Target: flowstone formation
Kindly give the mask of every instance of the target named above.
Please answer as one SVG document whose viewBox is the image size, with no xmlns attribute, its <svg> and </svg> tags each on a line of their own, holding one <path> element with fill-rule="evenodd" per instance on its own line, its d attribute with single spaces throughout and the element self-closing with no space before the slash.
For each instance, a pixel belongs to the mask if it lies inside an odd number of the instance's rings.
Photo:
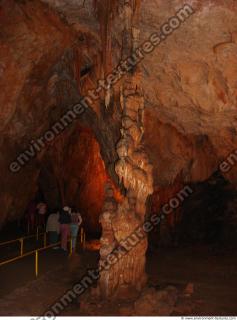
<svg viewBox="0 0 237 320">
<path fill-rule="evenodd" d="M 124 249 L 127 252 L 117 262 L 107 270 L 102 271 L 99 284 L 100 290 L 100 294 L 105 298 L 125 298 L 136 295 L 146 285 L 145 262 L 145 254 L 147 247 L 147 237 L 143 234 L 140 239 L 133 233 L 137 227 L 142 225 L 144 221 L 146 210 L 146 198 L 153 193 L 152 165 L 150 163 L 142 142 L 144 131 L 143 126 L 144 102 L 143 91 L 141 85 L 141 74 L 138 67 L 134 67 L 125 78 L 120 88 L 120 102 L 122 111 L 121 136 L 120 140 L 117 145 L 117 151 L 119 158 L 115 165 L 115 170 L 126 191 L 124 199 L 116 207 L 112 190 L 108 185 L 106 188 L 106 195 L 104 211 L 101 217 L 102 230 L 101 249 L 101 257 L 100 264 L 102 264 L 108 255 L 119 247 Z M 123 9 L 124 25 L 122 51 L 122 58 L 128 57 L 136 48 L 139 41 L 138 12 L 138 4 L 133 1 L 125 1 Z"/>
</svg>

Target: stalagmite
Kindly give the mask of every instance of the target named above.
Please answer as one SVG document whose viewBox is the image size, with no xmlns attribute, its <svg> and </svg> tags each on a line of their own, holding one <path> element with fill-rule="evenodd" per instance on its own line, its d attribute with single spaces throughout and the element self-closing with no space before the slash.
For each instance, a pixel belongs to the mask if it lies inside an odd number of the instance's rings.
<svg viewBox="0 0 237 320">
<path fill-rule="evenodd" d="M 148 196 L 153 193 L 153 187 L 152 168 L 142 143 L 144 131 L 143 126 L 144 99 L 141 84 L 141 73 L 138 67 L 126 76 L 120 88 L 120 100 L 122 113 L 121 122 L 121 139 L 117 145 L 117 151 L 119 159 L 115 164 L 115 171 L 126 190 L 126 195 L 123 201 L 116 208 L 110 204 L 115 203 L 106 196 L 104 210 L 101 216 L 101 220 L 103 233 L 101 241 L 101 258 L 100 263 L 102 264 L 108 254 L 118 247 L 123 247 L 126 252 L 119 260 L 119 261 L 108 270 L 101 273 L 101 277 L 99 283 L 100 294 L 105 298 L 109 299 L 118 298 L 125 298 L 136 295 L 146 284 L 145 263 L 145 255 L 147 247 L 147 238 L 143 231 L 142 235 L 138 236 L 135 231 L 139 226 L 142 227 L 146 211 L 146 200 Z M 122 57 L 136 48 L 139 42 L 139 37 L 140 31 L 137 25 L 137 10 L 134 11 L 134 1 L 126 0 L 123 7 L 124 17 L 124 23 Z M 126 242 L 129 247 L 124 248 Z M 108 105 L 108 99 L 104 104 Z M 136 22 L 136 26 L 132 25 Z"/>
</svg>

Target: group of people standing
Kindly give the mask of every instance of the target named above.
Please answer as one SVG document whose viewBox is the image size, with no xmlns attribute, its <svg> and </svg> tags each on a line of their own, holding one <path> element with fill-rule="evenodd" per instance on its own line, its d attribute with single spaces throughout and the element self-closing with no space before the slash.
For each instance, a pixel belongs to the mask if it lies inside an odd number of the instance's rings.
<svg viewBox="0 0 237 320">
<path fill-rule="evenodd" d="M 80 213 L 75 210 L 72 210 L 70 207 L 66 206 L 60 210 L 55 210 L 55 212 L 49 215 L 46 227 L 46 231 L 49 235 L 49 240 L 50 244 L 54 244 L 58 242 L 59 236 L 61 234 L 61 249 L 67 252 L 67 244 L 70 234 L 72 241 L 72 250 L 75 254 L 77 237 L 79 229 L 82 223 L 82 218 Z"/>
<path fill-rule="evenodd" d="M 37 202 L 32 200 L 29 204 L 27 209 L 26 216 L 28 227 L 28 231 L 34 231 L 36 227 L 41 227 L 41 229 L 45 229 L 48 234 L 50 244 L 56 244 L 59 240 L 59 236 L 61 236 L 61 248 L 65 253 L 67 250 L 67 245 L 69 237 L 71 235 L 72 243 L 72 249 L 74 253 L 76 249 L 76 242 L 79 229 L 82 223 L 82 218 L 80 213 L 76 210 L 66 206 L 61 209 L 57 208 L 52 211 L 54 212 L 48 215 L 48 209 L 46 204 L 42 201 Z"/>
</svg>

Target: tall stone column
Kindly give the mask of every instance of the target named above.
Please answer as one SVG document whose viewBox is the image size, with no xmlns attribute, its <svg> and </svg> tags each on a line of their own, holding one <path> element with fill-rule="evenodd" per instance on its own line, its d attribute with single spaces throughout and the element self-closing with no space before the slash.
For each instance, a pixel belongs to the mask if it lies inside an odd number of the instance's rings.
<svg viewBox="0 0 237 320">
<path fill-rule="evenodd" d="M 101 295 L 106 298 L 124 298 L 135 295 L 143 288 L 146 283 L 145 264 L 145 255 L 147 247 L 147 237 L 142 230 L 143 234 L 139 239 L 134 232 L 137 228 L 143 224 L 146 210 L 146 200 L 149 195 L 153 193 L 152 164 L 151 166 L 143 144 L 144 125 L 143 121 L 144 107 L 144 102 L 143 91 L 141 85 L 141 80 L 142 74 L 137 66 L 127 75 L 122 84 L 120 90 L 121 97 L 120 97 L 122 113 L 121 132 L 121 138 L 117 145 L 117 151 L 119 159 L 115 164 L 115 170 L 126 190 L 126 194 L 122 202 L 116 206 L 113 196 L 112 188 L 106 187 L 106 198 L 104 211 L 101 216 L 102 230 L 100 266 L 102 265 L 108 255 L 116 250 L 117 247 L 124 248 L 126 252 L 120 259 L 107 270 L 102 270 L 99 284 Z M 125 0 L 123 9 L 124 17 L 123 44 L 122 58 L 128 57 L 137 46 L 139 41 L 138 14 L 134 0 Z"/>
</svg>

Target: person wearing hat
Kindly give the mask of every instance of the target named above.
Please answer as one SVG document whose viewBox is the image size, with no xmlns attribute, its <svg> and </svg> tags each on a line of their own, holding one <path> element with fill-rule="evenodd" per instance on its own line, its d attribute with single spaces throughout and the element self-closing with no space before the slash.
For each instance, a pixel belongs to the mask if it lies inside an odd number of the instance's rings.
<svg viewBox="0 0 237 320">
<path fill-rule="evenodd" d="M 70 233 L 71 213 L 71 209 L 67 206 L 66 206 L 61 210 L 59 219 L 61 236 L 61 246 L 62 250 L 66 252 L 67 250 L 67 244 Z"/>
</svg>

